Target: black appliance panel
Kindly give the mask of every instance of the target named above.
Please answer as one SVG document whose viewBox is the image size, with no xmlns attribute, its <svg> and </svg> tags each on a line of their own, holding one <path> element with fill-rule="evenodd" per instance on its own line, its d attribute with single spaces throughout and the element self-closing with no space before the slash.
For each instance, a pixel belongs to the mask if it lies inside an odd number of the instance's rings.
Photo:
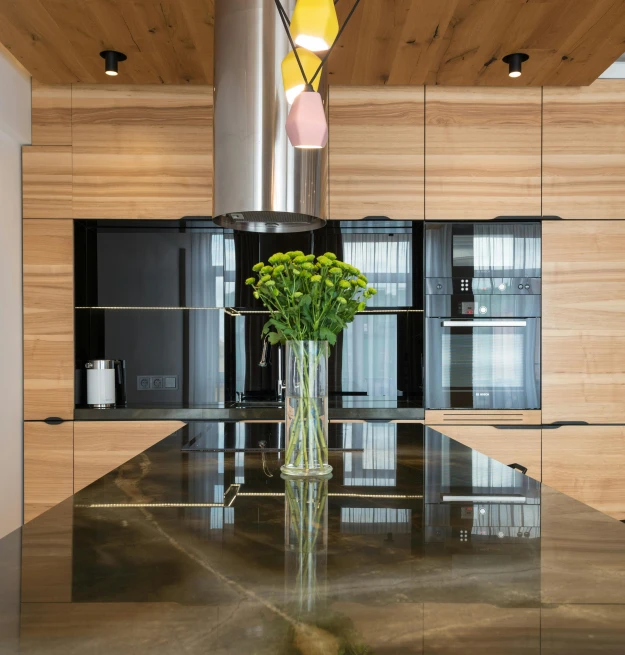
<svg viewBox="0 0 625 655">
<path fill-rule="evenodd" d="M 434 295 L 426 296 L 426 311 L 428 317 L 455 318 L 468 318 L 541 317 L 541 296 L 522 296 L 516 295 L 496 296 L 488 295 Z"/>
</svg>

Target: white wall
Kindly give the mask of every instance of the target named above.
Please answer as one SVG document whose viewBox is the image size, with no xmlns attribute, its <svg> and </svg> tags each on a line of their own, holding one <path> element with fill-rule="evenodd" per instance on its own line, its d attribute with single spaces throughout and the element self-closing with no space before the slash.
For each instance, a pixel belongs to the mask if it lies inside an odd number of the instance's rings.
<svg viewBox="0 0 625 655">
<path fill-rule="evenodd" d="M 31 143 L 31 79 L 5 52 L 0 51 L 0 500 L 0 537 L 20 526 L 22 522 L 23 454 L 23 403 L 22 324 L 22 215 L 21 184 L 21 145 Z"/>
</svg>

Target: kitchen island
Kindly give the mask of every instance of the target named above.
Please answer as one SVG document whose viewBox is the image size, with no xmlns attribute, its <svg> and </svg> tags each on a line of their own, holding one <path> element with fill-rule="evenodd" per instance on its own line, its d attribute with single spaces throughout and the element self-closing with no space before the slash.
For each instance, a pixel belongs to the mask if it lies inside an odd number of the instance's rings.
<svg viewBox="0 0 625 655">
<path fill-rule="evenodd" d="M 367 423 L 335 425 L 330 435 L 332 479 L 309 482 L 281 479 L 281 426 L 240 424 L 212 423 L 204 436 L 184 427 L 0 541 L 1 604 L 0 654 L 112 653 L 346 653 L 528 653 L 555 654 L 624 653 L 625 646 L 625 525 L 429 428 L 416 424 Z M 260 429 L 267 434 L 260 442 L 249 434 Z"/>
</svg>

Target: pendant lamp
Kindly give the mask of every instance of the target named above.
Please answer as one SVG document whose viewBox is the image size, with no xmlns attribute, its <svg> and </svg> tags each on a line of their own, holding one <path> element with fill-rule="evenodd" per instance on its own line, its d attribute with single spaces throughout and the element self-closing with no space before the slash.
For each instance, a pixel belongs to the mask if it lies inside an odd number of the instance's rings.
<svg viewBox="0 0 625 655">
<path fill-rule="evenodd" d="M 288 103 L 292 104 L 295 99 L 306 87 L 306 82 L 303 76 L 296 57 L 295 53 L 292 49 L 284 59 L 281 64 L 283 83 Z M 306 79 L 311 79 L 317 69 L 322 63 L 320 58 L 315 54 L 303 48 L 297 48 L 297 55 L 305 73 Z M 313 81 L 312 86 L 314 91 L 318 90 L 321 76 L 317 75 Z"/>
<path fill-rule="evenodd" d="M 333 0 L 297 0 L 291 20 L 290 30 L 295 44 L 314 52 L 326 51 L 331 47 L 337 36 L 339 29 L 339 24 Z"/>
<path fill-rule="evenodd" d="M 286 123 L 286 131 L 290 142 L 295 148 L 306 149 L 318 149 L 326 146 L 328 138 L 328 128 L 321 95 L 309 86 L 296 97 L 289 112 Z"/>
</svg>

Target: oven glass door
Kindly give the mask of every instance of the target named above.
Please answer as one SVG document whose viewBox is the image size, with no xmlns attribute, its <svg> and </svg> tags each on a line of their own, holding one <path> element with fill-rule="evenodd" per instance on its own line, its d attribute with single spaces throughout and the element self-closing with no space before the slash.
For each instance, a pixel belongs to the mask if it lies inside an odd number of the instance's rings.
<svg viewBox="0 0 625 655">
<path fill-rule="evenodd" d="M 426 408 L 433 409 L 471 408 L 476 409 L 540 409 L 540 318 L 506 319 L 452 319 L 430 318 L 427 322 L 426 349 Z"/>
</svg>

